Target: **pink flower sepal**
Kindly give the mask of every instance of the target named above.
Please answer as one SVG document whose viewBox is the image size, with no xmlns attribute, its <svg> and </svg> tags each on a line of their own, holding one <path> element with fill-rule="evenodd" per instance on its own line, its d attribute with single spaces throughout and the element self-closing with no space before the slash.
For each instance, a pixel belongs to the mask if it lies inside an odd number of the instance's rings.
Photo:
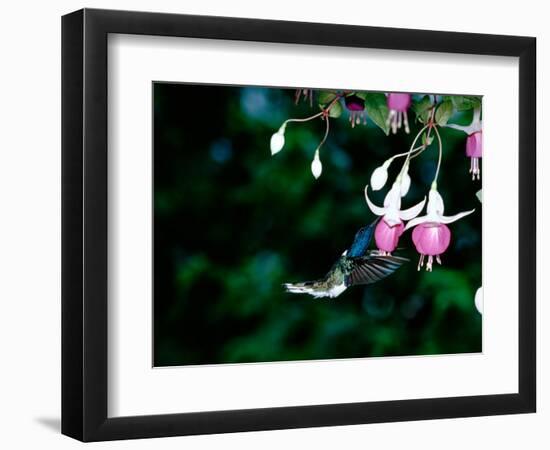
<svg viewBox="0 0 550 450">
<path fill-rule="evenodd" d="M 474 209 L 451 216 L 444 216 L 444 203 L 441 196 L 434 186 L 429 193 L 427 208 L 427 213 L 425 216 L 417 217 L 407 223 L 405 230 L 415 227 L 412 237 L 416 248 L 420 256 L 418 271 L 423 266 L 425 257 L 427 256 L 426 270 L 431 271 L 434 257 L 439 264 L 441 264 L 440 255 L 446 251 L 451 241 L 451 234 L 450 229 L 445 225 L 456 221 L 474 212 Z"/>
</svg>

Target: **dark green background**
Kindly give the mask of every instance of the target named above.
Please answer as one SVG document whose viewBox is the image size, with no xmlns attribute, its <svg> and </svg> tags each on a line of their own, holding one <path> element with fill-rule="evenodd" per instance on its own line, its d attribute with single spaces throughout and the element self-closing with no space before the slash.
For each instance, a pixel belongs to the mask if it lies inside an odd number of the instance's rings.
<svg viewBox="0 0 550 450">
<path fill-rule="evenodd" d="M 303 124 L 288 124 L 284 149 L 274 157 L 270 156 L 269 139 L 286 118 L 310 116 L 318 110 L 303 101 L 294 106 L 294 89 L 283 89 L 154 83 L 154 366 L 455 353 L 481 351 L 481 318 L 474 306 L 474 295 L 481 282 L 481 205 L 474 195 L 481 186 L 468 177 L 469 160 L 464 156 L 465 134 L 443 128 L 444 157 L 439 184 L 448 215 L 475 208 L 477 212 L 451 225 L 452 244 L 443 257 L 443 266 L 435 265 L 433 273 L 415 270 L 418 258 L 408 231 L 400 240 L 401 253 L 412 260 L 389 278 L 371 286 L 350 288 L 336 299 L 319 299 L 285 293 L 280 284 L 320 278 L 351 242 L 356 231 L 374 219 L 362 195 L 372 170 L 393 154 L 407 150 L 419 126 L 412 123 L 411 134 L 386 135 L 371 123 L 351 129 L 345 112 L 340 118 L 331 120 L 331 132 L 321 152 L 323 175 L 315 181 L 310 171 L 311 157 L 324 132 L 324 122 L 317 120 Z M 438 148 L 434 145 L 411 163 L 412 187 L 402 206 L 411 207 L 427 193 L 435 168 Z M 373 195 L 381 205 L 386 189 Z"/>
</svg>

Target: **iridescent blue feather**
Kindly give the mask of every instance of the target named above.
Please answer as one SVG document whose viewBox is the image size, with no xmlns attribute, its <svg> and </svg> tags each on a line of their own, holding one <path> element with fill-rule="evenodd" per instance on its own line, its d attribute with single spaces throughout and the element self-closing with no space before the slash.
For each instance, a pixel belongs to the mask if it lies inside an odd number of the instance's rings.
<svg viewBox="0 0 550 450">
<path fill-rule="evenodd" d="M 374 232 L 375 227 L 378 221 L 378 219 L 368 226 L 361 228 L 356 234 L 353 242 L 350 248 L 347 253 L 347 256 L 352 257 L 357 257 L 364 256 L 372 239 Z"/>
</svg>

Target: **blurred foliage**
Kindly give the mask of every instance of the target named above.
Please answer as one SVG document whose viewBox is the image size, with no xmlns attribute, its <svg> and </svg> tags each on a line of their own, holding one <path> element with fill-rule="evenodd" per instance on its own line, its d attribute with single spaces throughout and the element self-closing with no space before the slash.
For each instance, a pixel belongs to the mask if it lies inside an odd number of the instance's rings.
<svg viewBox="0 0 550 450">
<path fill-rule="evenodd" d="M 481 205 L 475 195 L 481 186 L 469 179 L 464 133 L 443 127 L 444 158 L 438 187 L 445 200 L 446 214 L 477 208 L 474 214 L 449 226 L 453 232 L 451 246 L 443 256 L 443 266 L 435 265 L 433 273 L 416 270 L 417 256 L 408 231 L 401 240 L 399 253 L 412 259 L 392 276 L 371 286 L 350 288 L 336 299 L 321 299 L 284 293 L 281 283 L 320 278 L 351 242 L 357 229 L 373 221 L 362 194 L 372 171 L 391 155 L 407 150 L 421 124 L 411 119 L 411 134 L 386 135 L 369 117 L 367 124 L 350 128 L 345 109 L 341 118 L 332 120 L 329 137 L 322 149 L 323 175 L 315 181 L 309 169 L 313 153 L 325 129 L 321 120 L 300 124 L 288 124 L 284 149 L 272 158 L 269 148 L 270 137 L 288 117 L 306 117 L 319 110 L 316 101 L 294 103 L 294 89 L 283 89 L 154 83 L 154 366 L 455 353 L 481 351 L 481 318 L 474 306 L 474 295 L 481 282 Z M 412 188 L 402 204 L 407 208 L 426 196 L 438 157 L 435 145 L 411 163 Z M 455 103 L 465 110 L 451 119 L 467 124 L 472 112 L 462 106 L 472 99 L 460 98 Z M 385 190 L 372 194 L 381 205 Z M 422 110 L 422 96 L 416 96 L 415 107 Z M 440 114 L 447 119 L 447 109 Z"/>
</svg>

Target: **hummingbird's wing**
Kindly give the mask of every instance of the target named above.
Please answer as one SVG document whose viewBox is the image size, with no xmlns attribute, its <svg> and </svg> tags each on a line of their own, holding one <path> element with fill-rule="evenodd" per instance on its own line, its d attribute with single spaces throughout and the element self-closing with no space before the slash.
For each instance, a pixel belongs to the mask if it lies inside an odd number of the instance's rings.
<svg viewBox="0 0 550 450">
<path fill-rule="evenodd" d="M 355 258 L 350 258 L 351 264 L 351 272 L 346 276 L 345 281 L 346 286 L 350 286 L 364 284 L 372 284 L 390 275 L 404 263 L 410 261 L 406 258 L 397 256 L 379 255 L 371 255 Z"/>
</svg>

